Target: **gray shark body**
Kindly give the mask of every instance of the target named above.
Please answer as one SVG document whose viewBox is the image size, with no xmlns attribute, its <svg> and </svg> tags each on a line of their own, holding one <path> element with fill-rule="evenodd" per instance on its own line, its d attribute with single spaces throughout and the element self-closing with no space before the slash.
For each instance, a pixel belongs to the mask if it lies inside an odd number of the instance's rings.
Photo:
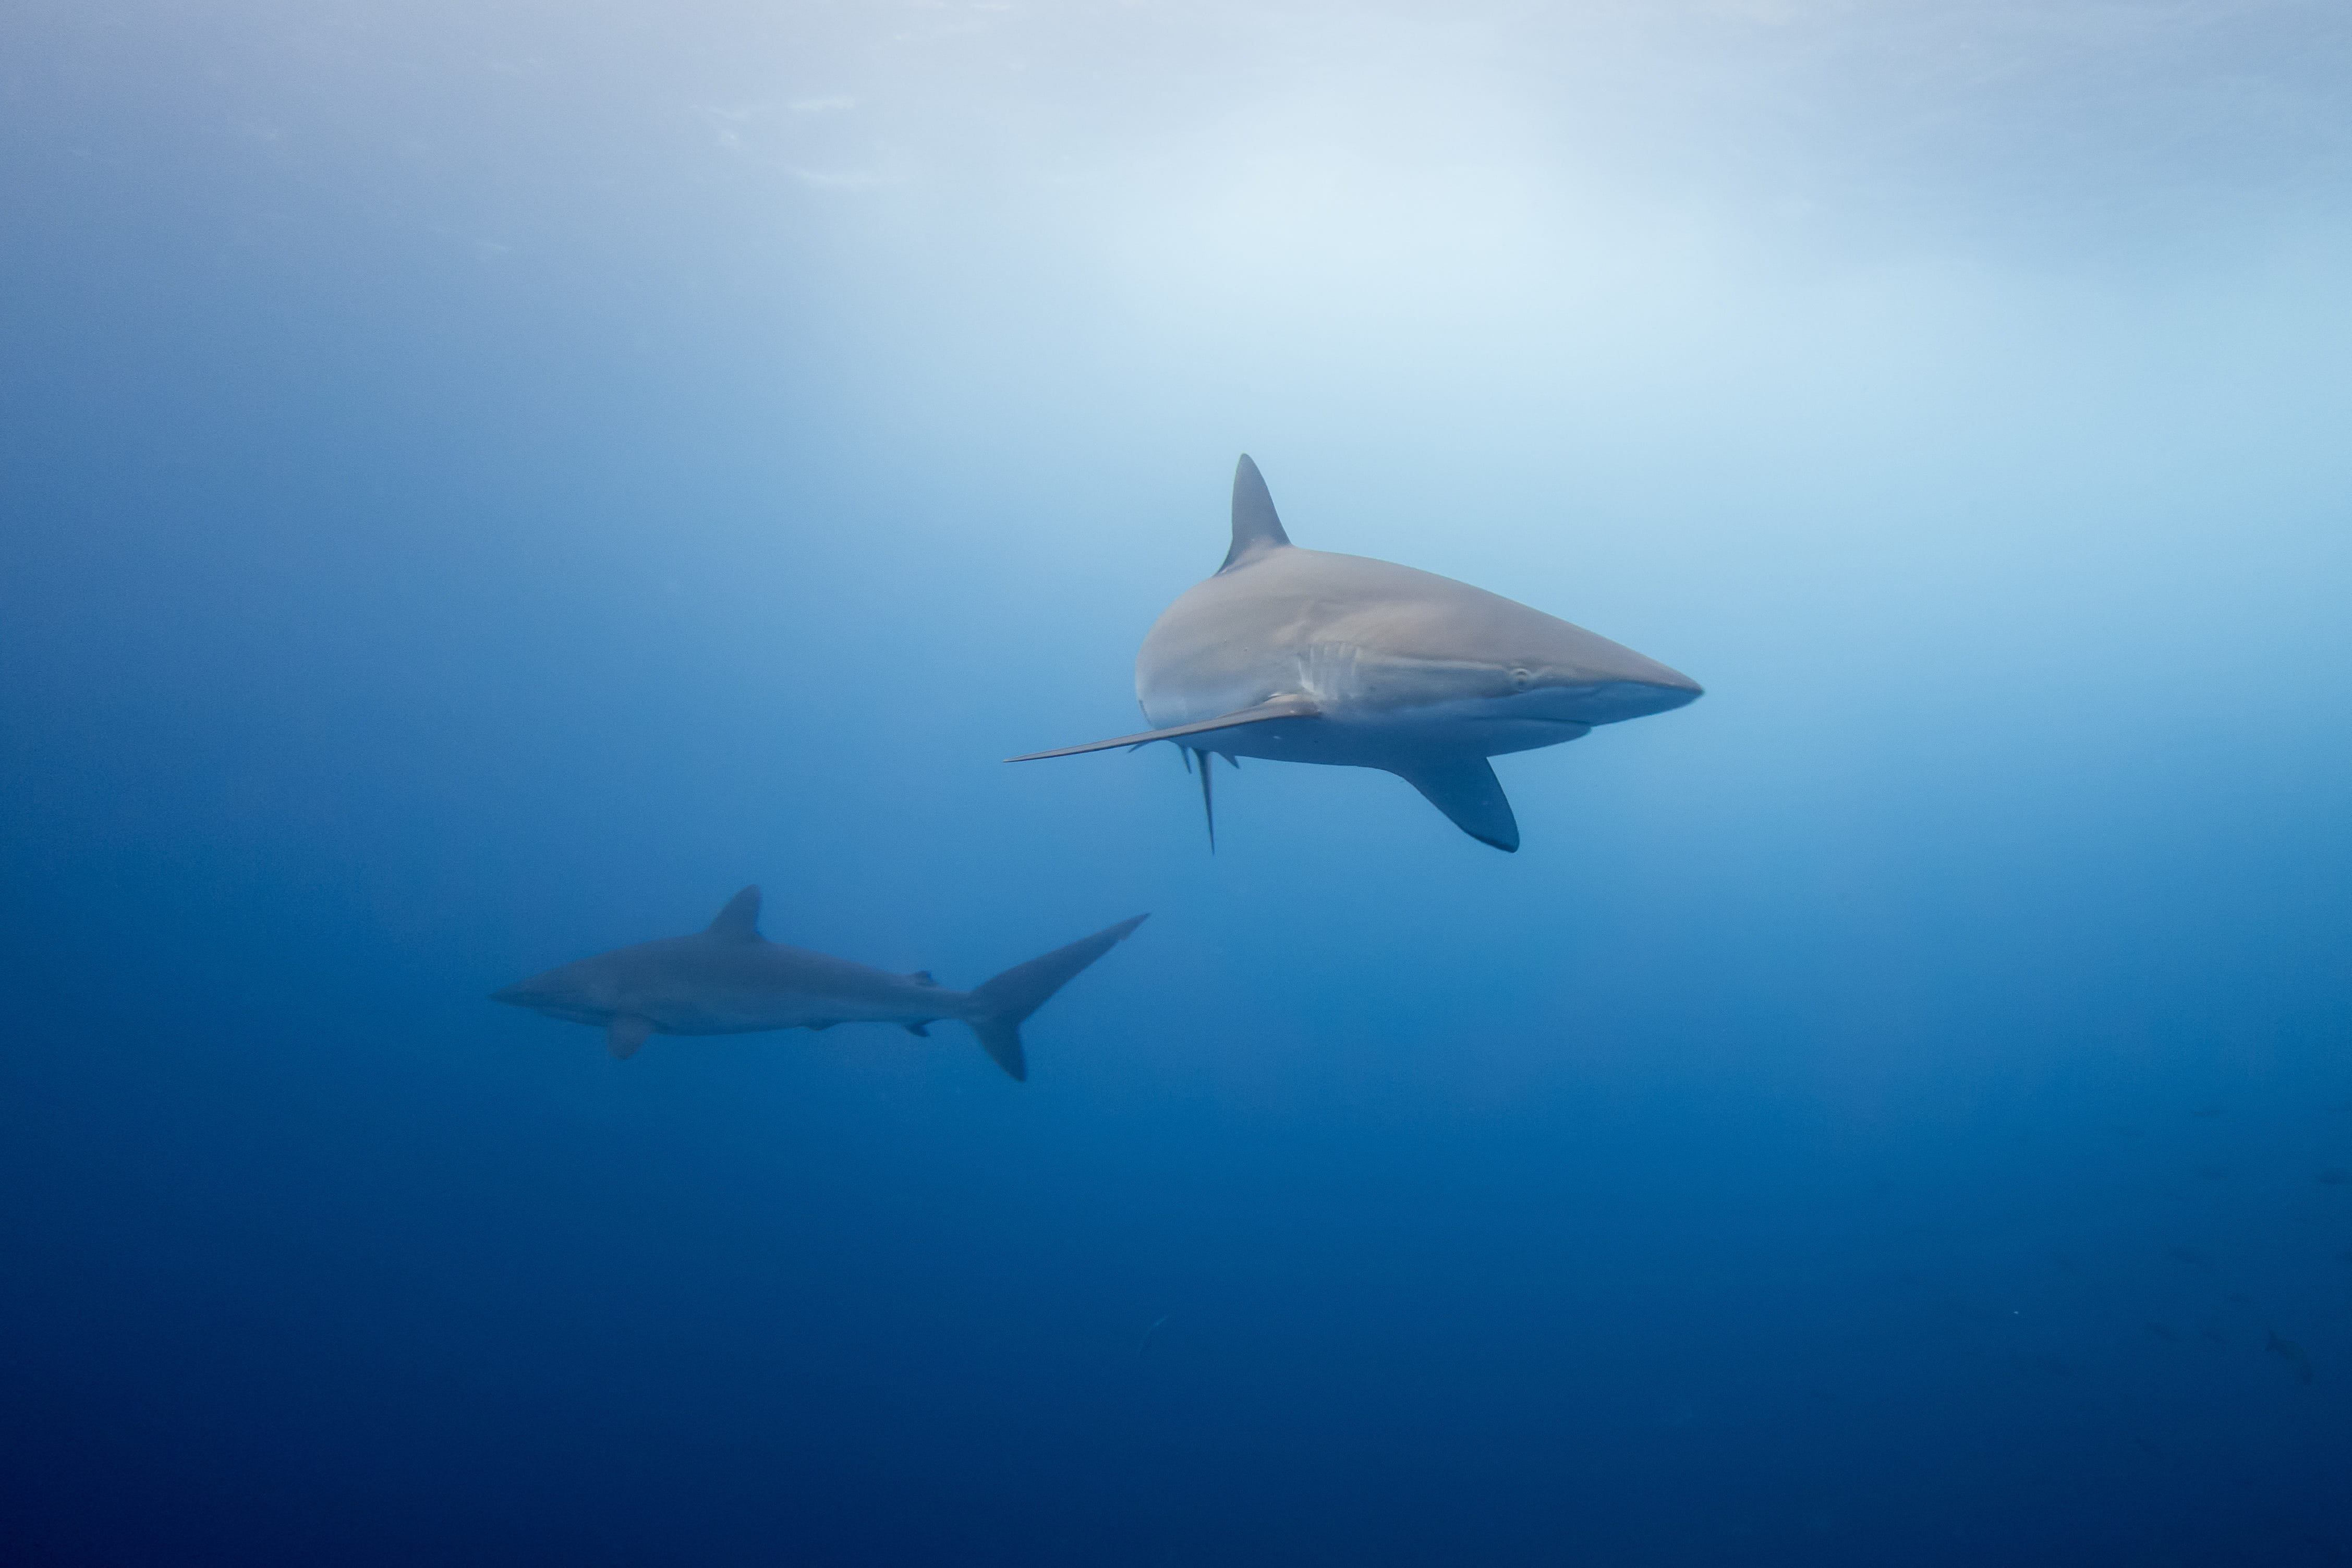
<svg viewBox="0 0 2352 1568">
<path fill-rule="evenodd" d="M 1057 989 L 1131 933 L 1145 916 L 1138 916 L 1000 975 L 970 992 L 940 988 L 926 971 L 900 976 L 834 956 L 767 940 L 758 932 L 761 894 L 755 885 L 739 892 L 704 932 L 624 947 L 552 969 L 493 993 L 492 999 L 562 1019 L 604 1028 L 611 1054 L 628 1058 L 652 1035 L 723 1035 L 803 1028 L 820 1030 L 845 1022 L 890 1022 L 923 1036 L 929 1023 L 951 1019 L 967 1024 L 993 1060 L 1017 1081 L 1027 1076 L 1019 1025 Z"/>
<path fill-rule="evenodd" d="M 1167 740 L 1200 756 L 1204 802 L 1209 801 L 1210 754 L 1376 768 L 1403 777 L 1469 835 L 1508 852 L 1520 842 L 1515 817 L 1486 758 L 1579 739 L 1594 727 L 1678 708 L 1703 694 L 1690 678 L 1597 634 L 1503 597 L 1436 575 L 1370 559 L 1300 549 L 1289 543 L 1256 465 L 1244 455 L 1234 476 L 1231 549 L 1218 573 L 1180 596 L 1148 632 L 1137 660 L 1137 698 L 1152 730 L 1012 759 L 1029 760 Z"/>
</svg>

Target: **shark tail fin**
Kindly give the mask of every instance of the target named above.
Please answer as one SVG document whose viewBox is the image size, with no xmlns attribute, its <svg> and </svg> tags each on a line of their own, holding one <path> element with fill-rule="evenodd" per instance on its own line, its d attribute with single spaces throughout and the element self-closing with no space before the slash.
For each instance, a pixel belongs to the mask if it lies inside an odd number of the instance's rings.
<svg viewBox="0 0 2352 1568">
<path fill-rule="evenodd" d="M 973 1007 L 965 1020 L 991 1058 L 1016 1081 L 1026 1081 L 1025 1060 L 1018 1026 L 1076 976 L 1131 934 L 1147 916 L 1139 915 L 999 974 L 970 993 Z"/>
</svg>

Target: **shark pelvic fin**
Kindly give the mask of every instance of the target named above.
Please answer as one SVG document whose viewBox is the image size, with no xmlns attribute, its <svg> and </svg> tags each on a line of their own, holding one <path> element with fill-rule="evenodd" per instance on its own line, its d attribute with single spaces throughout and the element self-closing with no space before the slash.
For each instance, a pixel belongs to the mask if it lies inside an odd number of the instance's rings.
<svg viewBox="0 0 2352 1568">
<path fill-rule="evenodd" d="M 625 1060 L 635 1054 L 653 1031 L 651 1020 L 635 1015 L 619 1014 L 612 1019 L 607 1029 L 606 1049 L 613 1059 Z"/>
<path fill-rule="evenodd" d="M 1313 699 L 1297 694 L 1273 697 L 1267 701 L 1207 720 L 1126 736 L 1102 741 L 1011 758 L 1008 761 L 1035 760 L 1140 745 L 1286 719 L 1301 719 L 1318 717 L 1322 710 Z"/>
<path fill-rule="evenodd" d="M 926 1022 L 914 1022 L 904 1025 L 906 1031 L 912 1035 L 922 1038 L 929 1038 Z"/>
<path fill-rule="evenodd" d="M 1200 752 L 1199 776 L 1201 786 L 1210 848 L 1213 856 L 1215 850 L 1212 754 L 1204 750 Z"/>
<path fill-rule="evenodd" d="M 1219 570 L 1221 573 L 1245 563 L 1270 549 L 1289 544 L 1266 486 L 1255 462 L 1244 453 L 1237 464 L 1232 493 L 1232 540 L 1229 551 Z"/>
<path fill-rule="evenodd" d="M 758 926 L 762 897 L 757 884 L 744 888 L 730 899 L 707 928 L 707 935 L 722 940 L 739 942 L 757 942 L 762 940 Z"/>
<path fill-rule="evenodd" d="M 1513 810 L 1489 763 L 1484 758 L 1469 757 L 1390 767 L 1389 770 L 1406 779 L 1465 833 L 1493 847 L 1513 853 L 1519 846 L 1519 833 Z"/>
<path fill-rule="evenodd" d="M 910 972 L 906 977 L 924 986 L 936 986 L 937 983 L 931 972 L 926 969 Z"/>
</svg>

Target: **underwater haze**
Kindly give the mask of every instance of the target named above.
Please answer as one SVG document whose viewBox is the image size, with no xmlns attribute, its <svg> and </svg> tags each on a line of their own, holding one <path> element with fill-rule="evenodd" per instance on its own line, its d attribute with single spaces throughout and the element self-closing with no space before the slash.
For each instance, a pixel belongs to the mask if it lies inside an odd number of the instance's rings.
<svg viewBox="0 0 2352 1568">
<path fill-rule="evenodd" d="M 1265 1 L 17 0 L 0 18 L 0 954 L 8 980 L 0 1118 L 0 1560 L 26 1564 L 2327 1564 L 2352 1542 L 2352 13 L 2303 0 Z M 1442 572 L 1592 629 L 1704 684 L 1697 704 L 1496 762 L 1524 839 L 1515 856 L 1475 843 L 1387 773 L 1255 760 L 1217 774 L 1217 851 L 1174 747 L 1003 763 L 1138 729 L 1134 653 L 1157 614 L 1224 558 L 1230 476 L 1251 454 L 1295 542 Z M 696 931 L 756 882 L 768 937 L 961 988 L 1145 910 L 1152 918 L 1031 1018 L 1017 1083 L 956 1023 L 672 1039 L 614 1061 L 596 1030 L 493 1005 L 490 991 L 606 948 Z"/>
</svg>

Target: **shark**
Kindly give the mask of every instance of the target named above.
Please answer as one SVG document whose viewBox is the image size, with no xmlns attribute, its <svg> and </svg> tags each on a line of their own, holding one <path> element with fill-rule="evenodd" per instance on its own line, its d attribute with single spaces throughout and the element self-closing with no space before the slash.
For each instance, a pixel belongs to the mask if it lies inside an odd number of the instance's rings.
<svg viewBox="0 0 2352 1568">
<path fill-rule="evenodd" d="M 489 998 L 557 1019 L 603 1028 L 610 1055 L 626 1060 L 653 1035 L 709 1036 L 803 1028 L 817 1031 L 847 1022 L 886 1022 L 928 1039 L 929 1024 L 950 1019 L 966 1024 L 991 1059 L 1015 1081 L 1026 1081 L 1027 1068 L 1020 1025 L 1065 985 L 1126 938 L 1148 917 L 1140 915 L 1005 971 L 968 992 L 941 987 L 927 970 L 902 975 L 766 939 L 759 930 L 761 892 L 755 884 L 737 893 L 702 932 L 638 944 L 566 964 L 493 992 Z"/>
<path fill-rule="evenodd" d="M 1515 813 L 1487 758 L 1574 741 L 1598 727 L 1677 709 L 1704 695 L 1698 684 L 1675 670 L 1579 626 L 1486 591 L 1407 566 L 1292 545 L 1257 465 L 1243 454 L 1233 481 L 1230 548 L 1217 572 L 1181 594 L 1148 631 L 1136 661 L 1136 694 L 1150 730 L 1006 759 L 1028 761 L 1171 741 L 1198 769 L 1213 852 L 1215 837 L 1212 755 L 1238 768 L 1240 757 L 1382 769 L 1405 779 L 1469 837 L 1510 853 L 1521 843 Z"/>
</svg>

